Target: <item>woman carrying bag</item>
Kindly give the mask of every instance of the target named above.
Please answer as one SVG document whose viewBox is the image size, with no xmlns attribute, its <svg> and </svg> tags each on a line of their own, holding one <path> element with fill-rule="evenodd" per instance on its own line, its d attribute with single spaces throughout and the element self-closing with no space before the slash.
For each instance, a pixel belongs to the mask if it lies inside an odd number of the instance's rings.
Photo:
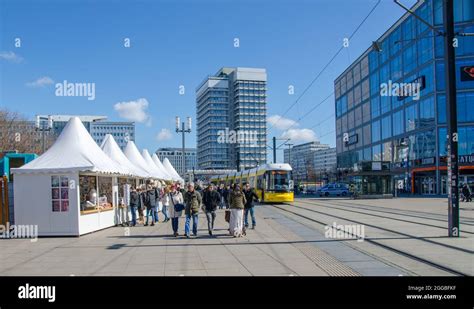
<svg viewBox="0 0 474 309">
<path fill-rule="evenodd" d="M 240 185 L 235 185 L 233 189 L 230 194 L 230 207 L 231 211 L 230 216 L 229 229 L 230 235 L 237 237 L 241 237 L 245 234 L 243 227 L 243 218 L 244 206 L 246 203 L 246 199 L 244 193 L 240 189 Z"/>
<path fill-rule="evenodd" d="M 175 185 L 171 186 L 171 192 L 169 193 L 170 199 L 169 215 L 171 219 L 171 221 L 173 232 L 174 237 L 178 237 L 179 218 L 182 214 L 183 211 L 185 207 L 184 205 L 184 201 L 182 193 L 176 189 Z"/>
</svg>

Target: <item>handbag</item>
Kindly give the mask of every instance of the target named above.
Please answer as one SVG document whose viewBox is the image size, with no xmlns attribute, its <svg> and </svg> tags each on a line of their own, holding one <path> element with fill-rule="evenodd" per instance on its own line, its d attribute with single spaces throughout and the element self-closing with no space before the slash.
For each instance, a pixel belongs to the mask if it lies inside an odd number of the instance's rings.
<svg viewBox="0 0 474 309">
<path fill-rule="evenodd" d="M 176 212 L 180 212 L 184 210 L 185 209 L 185 205 L 180 203 L 177 204 L 176 205 L 175 203 L 174 208 Z"/>
<path fill-rule="evenodd" d="M 226 209 L 225 212 L 225 220 L 226 222 L 230 222 L 230 218 L 231 212 L 229 209 Z"/>
<path fill-rule="evenodd" d="M 174 204 L 174 201 L 171 195 L 170 194 L 170 199 L 174 206 L 175 213 L 176 212 L 180 212 L 184 210 L 185 209 L 185 205 L 180 203 L 176 204 Z"/>
</svg>

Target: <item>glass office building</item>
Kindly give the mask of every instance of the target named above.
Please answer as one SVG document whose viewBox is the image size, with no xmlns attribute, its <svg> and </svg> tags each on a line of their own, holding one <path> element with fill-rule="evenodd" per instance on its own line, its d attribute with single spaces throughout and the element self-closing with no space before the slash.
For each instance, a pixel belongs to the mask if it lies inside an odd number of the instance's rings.
<svg viewBox="0 0 474 309">
<path fill-rule="evenodd" d="M 209 76 L 196 88 L 197 126 L 197 159 L 199 169 L 248 169 L 266 163 L 266 87 L 267 75 L 265 69 L 255 68 L 228 68 L 224 67 L 213 76 Z"/>
<path fill-rule="evenodd" d="M 377 51 L 373 46 L 368 49 L 335 80 L 336 139 L 338 173 L 340 178 L 354 182 L 361 194 L 392 194 L 394 190 L 420 194 L 447 194 L 446 143 L 446 104 L 443 36 L 437 36 L 429 27 L 407 13 L 377 40 L 381 49 Z M 459 140 L 460 182 L 474 186 L 474 37 L 458 37 L 456 52 L 456 75 Z M 455 0 L 455 31 L 474 33 L 474 0 Z M 442 32 L 443 14 L 441 0 L 420 0 L 411 9 Z M 419 86 L 419 93 L 413 92 L 405 96 L 381 92 L 382 87 L 398 85 L 403 83 Z"/>
</svg>

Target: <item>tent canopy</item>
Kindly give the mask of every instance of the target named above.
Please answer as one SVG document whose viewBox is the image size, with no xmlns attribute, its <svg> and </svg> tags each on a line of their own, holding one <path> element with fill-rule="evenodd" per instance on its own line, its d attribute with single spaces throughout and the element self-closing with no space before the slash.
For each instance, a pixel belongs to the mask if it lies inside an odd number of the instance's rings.
<svg viewBox="0 0 474 309">
<path fill-rule="evenodd" d="M 125 155 L 129 160 L 131 162 L 142 170 L 147 172 L 148 176 L 154 178 L 158 178 L 151 169 L 148 165 L 148 164 L 142 156 L 138 150 L 134 142 L 129 140 L 124 150 Z"/>
<path fill-rule="evenodd" d="M 157 153 L 153 153 L 152 158 L 153 161 L 158 168 L 165 173 L 169 180 L 177 181 L 181 179 L 176 178 L 175 175 L 172 174 L 168 172 L 169 171 L 165 168 L 156 154 Z"/>
<path fill-rule="evenodd" d="M 149 177 L 148 173 L 132 163 L 124 154 L 116 142 L 114 138 L 111 134 L 107 134 L 104 139 L 102 143 L 101 148 L 111 159 L 124 168 L 129 169 L 130 173 L 136 176 L 144 178 Z"/>
<path fill-rule="evenodd" d="M 170 173 L 175 176 L 175 177 L 183 182 L 185 182 L 184 181 L 176 171 L 172 165 L 171 164 L 168 158 L 165 158 L 163 161 L 163 165 L 169 173 Z"/>
<path fill-rule="evenodd" d="M 145 161 L 150 168 L 151 171 L 153 171 L 157 178 L 165 180 L 171 180 L 167 174 L 165 172 L 158 168 L 158 167 L 154 162 L 151 157 L 147 149 L 143 149 L 142 151 L 142 155 Z"/>
<path fill-rule="evenodd" d="M 78 117 L 71 117 L 70 119 L 55 142 L 47 151 L 37 158 L 19 168 L 12 169 L 13 173 L 19 174 L 34 173 L 60 173 L 78 171 L 86 172 L 86 171 L 110 174 L 115 174 L 130 175 L 130 171 L 109 158 L 94 141 Z"/>
</svg>

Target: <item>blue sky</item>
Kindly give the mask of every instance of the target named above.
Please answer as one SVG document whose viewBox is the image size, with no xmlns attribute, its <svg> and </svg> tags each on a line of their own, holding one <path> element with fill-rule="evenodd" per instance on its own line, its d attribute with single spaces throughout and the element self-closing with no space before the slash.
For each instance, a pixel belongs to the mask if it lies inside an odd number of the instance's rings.
<svg viewBox="0 0 474 309">
<path fill-rule="evenodd" d="M 268 139 L 284 134 L 284 120 L 295 121 L 332 92 L 334 79 L 377 38 L 404 13 L 392 0 L 384 0 L 351 41 L 348 49 L 344 50 L 299 102 L 286 114 L 282 115 L 340 47 L 343 39 L 350 34 L 378 0 L 299 0 L 183 1 L 118 1 L 0 0 L 0 105 L 33 118 L 35 114 L 74 114 L 105 115 L 111 120 L 139 120 L 136 125 L 136 141 L 139 147 L 153 150 L 165 146 L 180 146 L 181 139 L 174 131 L 174 116 L 195 116 L 195 88 L 209 74 L 214 74 L 221 66 L 261 67 L 268 70 L 268 116 L 280 115 L 286 117 L 269 131 Z M 334 123 L 334 98 L 331 98 L 293 127 L 301 132 L 301 140 L 292 141 L 297 144 L 308 138 L 309 127 L 323 143 L 335 144 Z M 64 82 L 94 82 L 96 89 L 96 100 L 89 100 L 85 97 L 55 97 L 55 83 Z M 195 146 L 195 129 L 187 138 L 188 146 Z M 126 103 L 122 114 L 113 107 L 119 102 Z M 131 48 L 124 48 L 124 38 L 130 38 Z M 289 85 L 295 86 L 295 95 L 288 94 Z M 21 38 L 21 48 L 15 47 L 15 38 Z M 234 47 L 234 38 L 239 38 L 241 47 Z M 179 85 L 185 86 L 185 94 L 180 96 Z M 171 134 L 158 134 L 163 130 L 169 130 Z M 405 5 L 411 5 L 414 1 L 404 0 Z M 314 126 L 327 118 L 320 126 Z"/>
</svg>

